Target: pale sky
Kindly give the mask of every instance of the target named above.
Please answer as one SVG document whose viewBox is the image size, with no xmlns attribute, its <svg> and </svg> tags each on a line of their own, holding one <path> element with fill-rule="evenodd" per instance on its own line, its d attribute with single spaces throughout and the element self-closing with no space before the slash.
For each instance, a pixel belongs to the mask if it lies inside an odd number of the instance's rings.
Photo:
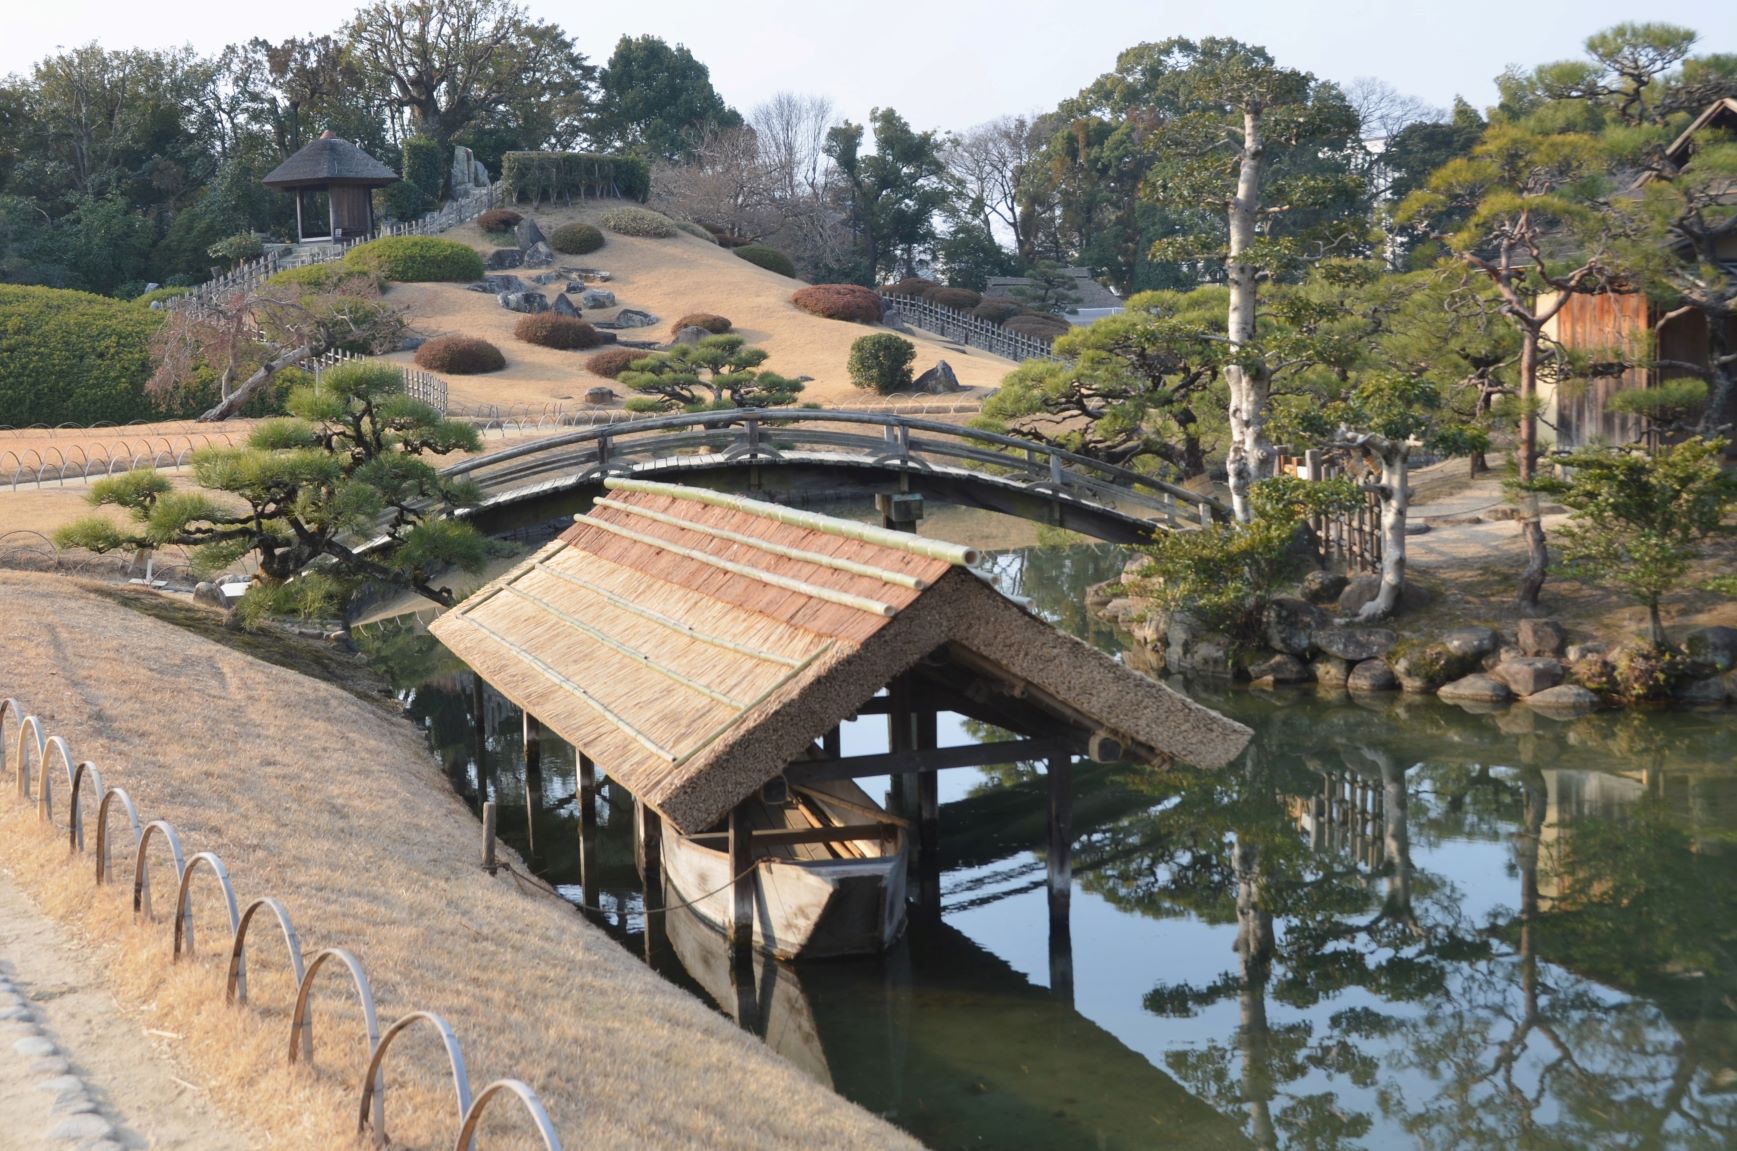
<svg viewBox="0 0 1737 1151">
<path fill-rule="evenodd" d="M 1268 47 L 1280 63 L 1344 83 L 1369 74 L 1439 106 L 1461 93 L 1481 108 L 1495 100 L 1492 78 L 1508 63 L 1527 65 L 1579 55 L 1585 35 L 1623 20 L 1643 19 L 1688 25 L 1702 33 L 1698 51 L 1737 53 L 1737 4 L 1730 0 L 1583 0 L 1570 4 L 1491 0 L 1413 3 L 1346 0 L 1325 5 L 1298 0 L 1253 0 L 1214 4 L 1204 0 L 935 0 L 911 4 L 836 4 L 823 0 L 649 0 L 638 4 L 527 0 L 534 15 L 563 25 L 593 61 L 602 64 L 620 35 L 650 33 L 689 47 L 708 67 L 724 99 L 743 111 L 780 89 L 829 95 L 841 113 L 860 121 L 874 105 L 897 107 L 916 128 L 961 129 L 1000 114 L 1046 110 L 1111 68 L 1120 49 L 1147 40 L 1224 34 Z M 187 43 L 208 54 L 233 41 L 333 31 L 361 5 L 351 0 L 304 0 L 263 4 L 218 0 L 48 0 L 7 0 L 0 22 L 0 74 L 22 71 L 57 48 L 97 40 L 107 47 L 163 47 Z"/>
</svg>

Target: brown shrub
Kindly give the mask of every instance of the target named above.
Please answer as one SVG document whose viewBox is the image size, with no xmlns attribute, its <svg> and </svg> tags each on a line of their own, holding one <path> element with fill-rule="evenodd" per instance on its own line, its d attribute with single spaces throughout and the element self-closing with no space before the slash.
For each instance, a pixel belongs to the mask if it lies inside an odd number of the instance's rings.
<svg viewBox="0 0 1737 1151">
<path fill-rule="evenodd" d="M 724 233 L 715 235 L 716 243 L 723 248 L 732 250 L 747 247 L 755 243 L 751 239 L 733 234 Z"/>
<path fill-rule="evenodd" d="M 857 285 L 843 284 L 812 285 L 793 294 L 792 301 L 799 308 L 812 314 L 827 318 L 860 323 L 876 323 L 882 318 L 882 309 L 879 297 L 873 290 Z"/>
<path fill-rule="evenodd" d="M 1025 309 L 1016 302 L 999 299 L 985 299 L 971 310 L 971 314 L 992 323 L 1001 324 L 1023 313 Z"/>
<path fill-rule="evenodd" d="M 614 379 L 629 368 L 634 361 L 651 354 L 641 350 L 619 347 L 605 349 L 590 357 L 586 363 L 587 370 L 598 376 L 609 379 Z"/>
<path fill-rule="evenodd" d="M 559 350 L 581 350 L 596 347 L 602 342 L 596 329 L 589 323 L 575 317 L 545 312 L 523 316 L 514 328 L 515 337 L 528 343 Z"/>
<path fill-rule="evenodd" d="M 504 356 L 496 346 L 486 340 L 459 336 L 445 336 L 427 341 L 417 349 L 414 357 L 417 365 L 426 369 L 460 375 L 485 373 L 501 370 L 506 366 Z"/>
<path fill-rule="evenodd" d="M 1009 331 L 1041 339 L 1053 339 L 1070 331 L 1070 325 L 1064 320 L 1056 316 L 1041 314 L 1033 314 L 1028 312 L 1015 316 L 1003 322 L 1003 327 Z"/>
<path fill-rule="evenodd" d="M 483 212 L 478 218 L 478 225 L 485 232 L 502 232 L 516 228 L 523 218 L 521 214 L 511 210 L 498 208 Z"/>
<path fill-rule="evenodd" d="M 720 315 L 709 313 L 690 313 L 676 320 L 671 327 L 672 334 L 678 334 L 683 329 L 689 327 L 699 327 L 712 334 L 720 334 L 728 332 L 733 326 L 729 319 Z"/>
<path fill-rule="evenodd" d="M 927 298 L 929 293 L 941 287 L 937 282 L 923 277 L 907 277 L 886 288 L 885 292 L 889 295 Z"/>
<path fill-rule="evenodd" d="M 962 311 L 968 311 L 982 303 L 982 294 L 969 289 L 949 287 L 944 287 L 929 293 L 926 298 L 935 305 Z"/>
</svg>

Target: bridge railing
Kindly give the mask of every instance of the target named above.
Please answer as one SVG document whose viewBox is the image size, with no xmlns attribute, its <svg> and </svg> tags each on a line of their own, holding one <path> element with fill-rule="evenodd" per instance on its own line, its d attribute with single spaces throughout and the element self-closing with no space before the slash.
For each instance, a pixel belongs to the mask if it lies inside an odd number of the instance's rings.
<svg viewBox="0 0 1737 1151">
<path fill-rule="evenodd" d="M 1009 436 L 937 421 L 885 413 L 799 410 L 733 410 L 674 415 L 560 433 L 467 460 L 446 469 L 446 474 L 467 476 L 481 486 L 489 503 L 497 503 L 608 474 L 758 462 L 872 466 L 887 470 L 975 476 L 1001 484 L 1108 509 L 1176 529 L 1229 518 L 1229 509 L 1220 500 L 1164 480 L 1057 448 Z"/>
</svg>

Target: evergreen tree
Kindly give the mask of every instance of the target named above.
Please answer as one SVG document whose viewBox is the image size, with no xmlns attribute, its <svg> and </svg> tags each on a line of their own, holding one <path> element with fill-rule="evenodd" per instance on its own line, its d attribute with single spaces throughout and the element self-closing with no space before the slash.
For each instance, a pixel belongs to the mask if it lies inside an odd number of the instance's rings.
<svg viewBox="0 0 1737 1151">
<path fill-rule="evenodd" d="M 657 36 L 621 37 L 599 77 L 600 100 L 589 131 L 605 147 L 639 152 L 651 158 L 674 163 L 689 159 L 706 133 L 742 126 L 742 118 L 712 87 L 708 68 L 683 45 L 672 47 Z"/>
</svg>

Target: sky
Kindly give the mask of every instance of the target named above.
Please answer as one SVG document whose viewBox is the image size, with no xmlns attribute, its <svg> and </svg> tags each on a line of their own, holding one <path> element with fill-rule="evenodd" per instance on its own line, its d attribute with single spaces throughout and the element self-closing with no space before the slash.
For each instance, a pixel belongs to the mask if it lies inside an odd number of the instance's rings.
<svg viewBox="0 0 1737 1151">
<path fill-rule="evenodd" d="M 1461 94 L 1481 108 L 1495 101 L 1493 78 L 1508 64 L 1528 65 L 1577 56 L 1585 35 L 1624 20 L 1642 19 L 1687 25 L 1702 33 L 1697 51 L 1737 53 L 1737 2 L 1725 0 L 1581 0 L 1572 5 L 1502 0 L 1457 0 L 1451 3 L 1279 0 L 1241 0 L 1240 4 L 1163 0 L 935 0 L 914 4 L 834 5 L 818 0 L 651 0 L 637 4 L 576 3 L 572 0 L 524 0 L 533 15 L 563 25 L 595 63 L 602 63 L 621 34 L 654 34 L 688 47 L 711 68 L 714 84 L 728 102 L 745 112 L 780 89 L 828 95 L 841 115 L 861 121 L 873 107 L 893 105 L 917 128 L 961 129 L 1005 113 L 1045 111 L 1113 67 L 1118 51 L 1135 43 L 1172 37 L 1230 36 L 1267 47 L 1279 62 L 1341 83 L 1372 75 L 1439 107 Z M 285 4 L 238 3 L 233 0 L 176 0 L 170 3 L 106 0 L 8 1 L 0 18 L 0 75 L 24 71 L 46 54 L 95 39 L 108 48 L 188 45 L 212 54 L 234 41 L 334 31 L 360 6 L 357 0 L 299 0 Z"/>
</svg>

